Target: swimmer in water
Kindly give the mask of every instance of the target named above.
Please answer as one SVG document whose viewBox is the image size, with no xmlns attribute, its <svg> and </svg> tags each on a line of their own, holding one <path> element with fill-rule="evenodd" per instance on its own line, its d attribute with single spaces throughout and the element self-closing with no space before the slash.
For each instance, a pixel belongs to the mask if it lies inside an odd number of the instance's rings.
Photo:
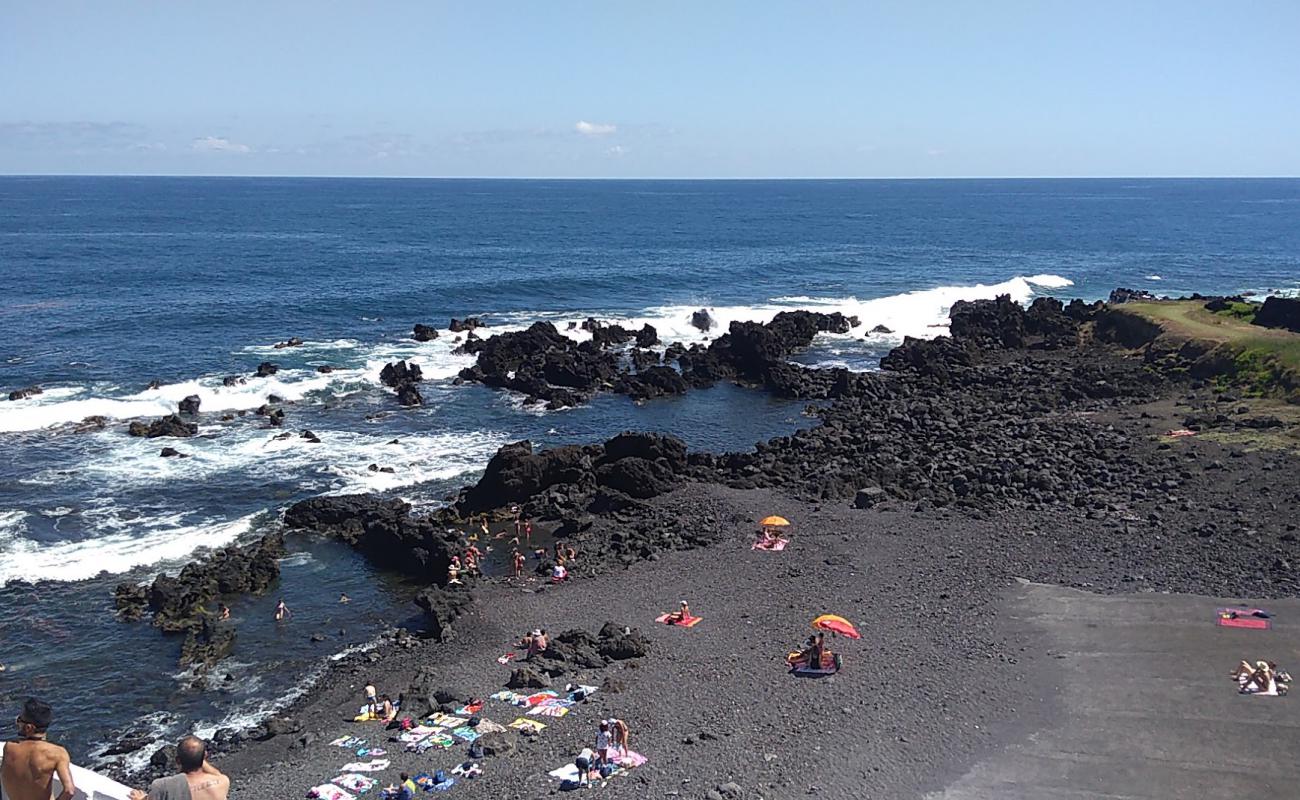
<svg viewBox="0 0 1300 800">
<path fill-rule="evenodd" d="M 220 603 L 218 609 L 218 619 L 221 621 L 228 621 L 231 617 L 231 612 L 228 606 L 223 603 Z"/>
<path fill-rule="evenodd" d="M 350 597 L 345 593 L 341 593 L 339 600 L 339 603 L 345 604 L 350 603 Z"/>
<path fill-rule="evenodd" d="M 290 617 L 291 617 L 291 612 L 288 608 L 283 599 L 280 599 L 275 610 L 274 617 L 276 621 L 282 621 Z"/>
</svg>

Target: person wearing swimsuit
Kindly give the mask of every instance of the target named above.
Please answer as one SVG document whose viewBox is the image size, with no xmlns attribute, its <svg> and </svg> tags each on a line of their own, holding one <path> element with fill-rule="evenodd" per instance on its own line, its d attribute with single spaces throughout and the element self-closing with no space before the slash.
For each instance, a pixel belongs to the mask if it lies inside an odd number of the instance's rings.
<svg viewBox="0 0 1300 800">
<path fill-rule="evenodd" d="M 71 775 L 70 760 L 66 749 L 46 741 L 46 732 L 53 719 L 52 710 L 48 703 L 28 698 L 16 720 L 20 741 L 0 743 L 0 788 L 8 800 L 49 800 L 53 795 L 53 780 L 56 773 L 63 790 L 56 800 L 71 800 L 77 792 Z"/>
</svg>

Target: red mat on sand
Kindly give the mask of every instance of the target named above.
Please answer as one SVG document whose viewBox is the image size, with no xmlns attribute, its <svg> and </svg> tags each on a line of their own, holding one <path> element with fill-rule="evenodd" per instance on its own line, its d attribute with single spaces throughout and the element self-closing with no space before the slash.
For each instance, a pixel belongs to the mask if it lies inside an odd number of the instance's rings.
<svg viewBox="0 0 1300 800">
<path fill-rule="evenodd" d="M 1267 630 L 1271 628 L 1271 620 L 1252 617 L 1233 617 L 1225 615 L 1220 615 L 1217 620 L 1217 624 L 1221 626 L 1251 629 Z"/>
<path fill-rule="evenodd" d="M 678 627 L 684 627 L 689 628 L 693 627 L 703 620 L 701 616 L 693 616 L 681 622 L 669 622 L 669 613 L 665 613 L 656 618 L 656 623 L 667 624 Z"/>
</svg>

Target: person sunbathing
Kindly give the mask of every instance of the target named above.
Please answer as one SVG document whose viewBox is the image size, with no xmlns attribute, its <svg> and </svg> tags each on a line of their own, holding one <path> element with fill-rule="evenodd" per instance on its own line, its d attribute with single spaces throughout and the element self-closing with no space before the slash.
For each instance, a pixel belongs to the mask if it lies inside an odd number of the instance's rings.
<svg viewBox="0 0 1300 800">
<path fill-rule="evenodd" d="M 792 667 L 813 670 L 823 670 L 825 664 L 833 663 L 832 655 L 824 646 L 824 633 L 819 633 L 809 637 L 805 648 L 797 653 L 791 653 L 788 659 Z"/>
<path fill-rule="evenodd" d="M 692 620 L 693 618 L 686 600 L 682 600 L 680 604 L 680 609 L 667 615 L 667 623 L 677 625 L 686 623 Z"/>
<path fill-rule="evenodd" d="M 1238 668 L 1238 680 L 1241 685 L 1239 690 L 1243 693 L 1276 693 L 1277 686 L 1274 674 L 1274 665 L 1261 660 L 1256 662 L 1255 668 L 1251 669 L 1248 663 L 1244 662 Z M 1248 669 L 1248 673 L 1241 673 L 1242 665 Z"/>
</svg>

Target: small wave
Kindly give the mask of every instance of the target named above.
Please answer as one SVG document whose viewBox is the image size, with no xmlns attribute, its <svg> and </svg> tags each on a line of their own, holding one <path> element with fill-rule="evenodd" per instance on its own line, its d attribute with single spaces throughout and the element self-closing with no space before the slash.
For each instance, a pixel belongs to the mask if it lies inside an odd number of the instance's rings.
<svg viewBox="0 0 1300 800">
<path fill-rule="evenodd" d="M 1162 281 L 1163 277 L 1155 274 L 1145 275 L 1145 279 L 1151 281 Z"/>
<path fill-rule="evenodd" d="M 185 441 L 186 458 L 159 458 L 156 441 L 119 437 L 108 448 L 84 461 L 75 477 L 64 476 L 56 470 L 38 473 L 24 482 L 37 483 L 90 479 L 101 485 L 131 488 L 176 483 L 201 484 L 224 474 L 238 474 L 242 479 L 293 480 L 304 490 L 334 493 L 385 491 L 434 480 L 444 480 L 479 469 L 509 437 L 496 431 L 441 432 L 402 435 L 395 440 L 392 433 L 377 435 L 364 432 L 316 428 L 319 444 L 306 441 L 295 434 L 280 440 L 282 433 L 270 428 L 233 428 L 217 441 L 196 437 Z M 392 472 L 370 471 L 369 465 L 392 468 Z M 98 436 L 114 437 L 106 432 Z"/>
<path fill-rule="evenodd" d="M 6 543 L 23 535 L 26 530 L 25 518 L 27 517 L 27 512 L 19 510 L 5 510 L 0 512 L 0 543 Z"/>
<path fill-rule="evenodd" d="M 90 579 L 102 573 L 120 574 L 142 566 L 183 560 L 199 549 L 213 549 L 232 543 L 251 530 L 256 513 L 231 521 L 207 520 L 198 524 L 176 525 L 182 515 L 152 520 L 127 531 L 84 541 L 44 544 L 25 539 L 14 540 L 0 555 L 0 586 L 19 580 L 30 581 L 50 580 L 63 581 L 78 581 Z"/>
</svg>

